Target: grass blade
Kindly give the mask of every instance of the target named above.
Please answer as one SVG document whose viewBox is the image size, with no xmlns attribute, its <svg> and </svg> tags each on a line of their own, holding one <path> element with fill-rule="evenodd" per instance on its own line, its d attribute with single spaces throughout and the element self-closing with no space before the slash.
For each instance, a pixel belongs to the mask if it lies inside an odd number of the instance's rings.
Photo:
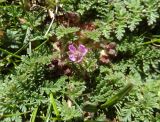
<svg viewBox="0 0 160 122">
<path fill-rule="evenodd" d="M 36 114 L 37 116 L 38 107 L 36 107 L 32 113 L 30 120 L 30 122 L 35 122 Z"/>
<path fill-rule="evenodd" d="M 59 116 L 59 111 L 58 111 L 56 103 L 53 97 L 53 94 L 51 92 L 50 97 L 50 101 L 53 107 L 55 113 L 58 118 Z"/>
<path fill-rule="evenodd" d="M 51 104 L 50 102 L 47 110 L 46 118 L 46 122 L 48 122 L 50 117 L 51 108 Z"/>
</svg>

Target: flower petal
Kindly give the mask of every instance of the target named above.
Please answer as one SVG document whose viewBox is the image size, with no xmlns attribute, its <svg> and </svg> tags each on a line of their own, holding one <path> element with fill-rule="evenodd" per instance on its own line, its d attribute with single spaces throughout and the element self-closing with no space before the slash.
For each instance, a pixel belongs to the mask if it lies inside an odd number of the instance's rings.
<svg viewBox="0 0 160 122">
<path fill-rule="evenodd" d="M 76 62 L 79 63 L 83 60 L 83 56 L 82 56 L 78 57 L 78 58 Z"/>
<path fill-rule="evenodd" d="M 76 58 L 74 54 L 69 54 L 69 59 L 72 61 L 76 61 Z"/>
<path fill-rule="evenodd" d="M 68 46 L 69 50 L 71 53 L 75 53 L 77 49 L 76 48 L 73 44 L 72 44 Z"/>
<path fill-rule="evenodd" d="M 81 56 L 87 55 L 85 54 L 89 51 L 88 50 L 84 45 L 80 44 L 78 48 L 78 51 L 83 55 Z"/>
</svg>

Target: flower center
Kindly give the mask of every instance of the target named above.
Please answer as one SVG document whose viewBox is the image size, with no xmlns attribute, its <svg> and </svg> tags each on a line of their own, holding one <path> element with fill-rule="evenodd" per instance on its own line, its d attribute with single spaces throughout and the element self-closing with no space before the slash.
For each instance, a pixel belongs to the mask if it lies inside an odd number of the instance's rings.
<svg viewBox="0 0 160 122">
<path fill-rule="evenodd" d="M 76 50 L 75 55 L 76 60 L 80 60 L 82 57 L 82 56 L 81 52 L 77 51 Z"/>
</svg>

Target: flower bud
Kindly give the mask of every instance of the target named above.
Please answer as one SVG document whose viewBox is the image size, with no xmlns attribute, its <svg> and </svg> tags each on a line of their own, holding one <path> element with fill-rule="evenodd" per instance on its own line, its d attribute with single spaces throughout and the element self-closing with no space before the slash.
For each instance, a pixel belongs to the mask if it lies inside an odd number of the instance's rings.
<svg viewBox="0 0 160 122">
<path fill-rule="evenodd" d="M 70 67 L 66 65 L 63 67 L 63 71 L 65 75 L 70 76 L 72 75 L 72 71 Z"/>
<path fill-rule="evenodd" d="M 108 64 L 110 61 L 109 57 L 105 50 L 102 50 L 100 53 L 100 57 L 99 58 L 100 62 L 104 64 Z"/>
<path fill-rule="evenodd" d="M 111 56 L 115 56 L 113 57 L 117 56 L 117 54 L 116 50 L 112 49 L 109 49 L 108 54 Z"/>
<path fill-rule="evenodd" d="M 55 66 L 58 66 L 58 60 L 54 59 L 50 62 Z"/>
<path fill-rule="evenodd" d="M 104 47 L 108 50 L 111 49 L 115 49 L 116 47 L 116 43 L 114 42 L 112 42 L 108 44 Z"/>
</svg>

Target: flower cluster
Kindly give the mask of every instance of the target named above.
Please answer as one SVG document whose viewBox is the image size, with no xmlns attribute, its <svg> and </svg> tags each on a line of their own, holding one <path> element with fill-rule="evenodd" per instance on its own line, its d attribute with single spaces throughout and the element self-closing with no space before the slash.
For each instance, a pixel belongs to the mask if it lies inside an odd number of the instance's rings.
<svg viewBox="0 0 160 122">
<path fill-rule="evenodd" d="M 110 61 L 110 59 L 118 55 L 117 54 L 115 47 L 116 49 L 116 43 L 114 42 L 112 42 L 110 43 L 106 45 L 105 44 L 104 50 L 101 50 L 99 59 L 101 63 L 106 64 L 108 64 Z"/>
</svg>

